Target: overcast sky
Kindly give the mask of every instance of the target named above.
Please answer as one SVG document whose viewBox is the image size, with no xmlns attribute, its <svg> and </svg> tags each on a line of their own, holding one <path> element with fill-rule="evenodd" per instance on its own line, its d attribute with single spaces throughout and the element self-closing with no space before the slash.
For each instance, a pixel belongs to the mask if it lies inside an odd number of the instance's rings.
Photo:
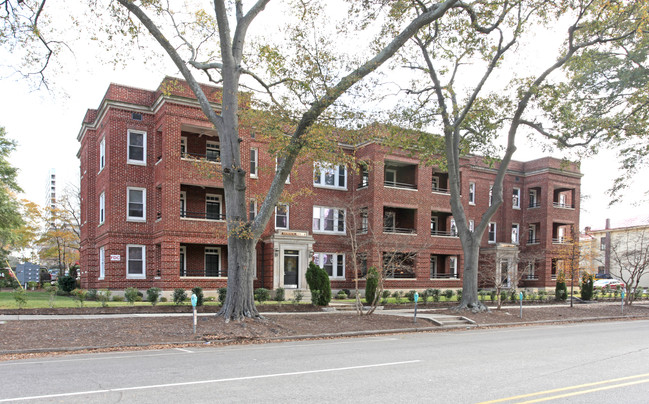
<svg viewBox="0 0 649 404">
<path fill-rule="evenodd" d="M 24 191 L 22 197 L 43 205 L 45 201 L 47 173 L 53 167 L 57 174 L 57 193 L 61 193 L 65 184 L 79 181 L 79 162 L 76 156 L 79 146 L 76 139 L 85 113 L 88 108 L 97 108 L 111 82 L 154 90 L 165 75 L 179 76 L 175 68 L 167 62 L 145 64 L 135 61 L 127 67 L 114 68 L 109 65 L 102 65 L 92 52 L 77 52 L 75 56 L 66 58 L 66 69 L 50 76 L 54 93 L 43 91 L 32 91 L 26 82 L 15 77 L 0 77 L 0 125 L 5 127 L 9 137 L 18 141 L 18 148 L 10 157 L 10 162 L 20 170 L 18 180 Z M 638 181 L 640 186 L 632 188 L 623 204 L 608 209 L 608 199 L 605 192 L 612 183 L 617 165 L 612 152 L 582 162 L 582 195 L 587 197 L 582 202 L 580 228 L 587 226 L 602 228 L 606 218 L 620 221 L 647 214 L 647 207 L 642 208 L 643 192 L 649 188 L 644 181 Z M 541 157 L 538 147 L 529 144 L 524 135 L 518 137 L 518 149 L 513 159 L 524 161 Z M 645 168 L 638 178 L 647 178 L 649 169 Z"/>
</svg>

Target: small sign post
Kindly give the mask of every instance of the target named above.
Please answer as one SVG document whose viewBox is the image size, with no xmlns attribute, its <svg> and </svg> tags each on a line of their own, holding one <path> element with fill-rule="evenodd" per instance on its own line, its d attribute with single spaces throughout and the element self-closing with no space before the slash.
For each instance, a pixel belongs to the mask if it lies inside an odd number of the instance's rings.
<svg viewBox="0 0 649 404">
<path fill-rule="evenodd" d="M 195 335 L 196 333 L 197 319 L 197 311 L 196 307 L 197 303 L 197 298 L 196 294 L 192 293 L 191 298 L 191 302 L 193 310 L 193 331 Z"/>
<path fill-rule="evenodd" d="M 519 294 L 520 306 L 520 317 L 522 320 L 523 297 L 523 293 L 522 290 Z"/>
<path fill-rule="evenodd" d="M 624 311 L 624 304 L 625 294 L 625 290 L 626 289 L 622 288 L 621 293 L 621 312 L 623 315 Z"/>
<path fill-rule="evenodd" d="M 414 295 L 414 304 L 415 302 L 414 311 L 414 321 L 416 324 L 417 320 L 416 318 L 417 312 L 417 304 L 419 295 L 418 292 L 415 292 Z"/>
</svg>

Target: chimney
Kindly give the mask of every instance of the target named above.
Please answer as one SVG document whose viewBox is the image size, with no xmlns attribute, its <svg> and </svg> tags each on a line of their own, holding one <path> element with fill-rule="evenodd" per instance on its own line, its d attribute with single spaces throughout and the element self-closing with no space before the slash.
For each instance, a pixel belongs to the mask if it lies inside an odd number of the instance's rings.
<svg viewBox="0 0 649 404">
<path fill-rule="evenodd" d="M 607 218 L 606 220 L 606 224 L 605 228 L 606 230 L 610 229 L 610 218 Z"/>
<path fill-rule="evenodd" d="M 586 226 L 584 230 L 585 233 L 588 234 L 591 232 L 591 228 L 590 226 Z"/>
</svg>

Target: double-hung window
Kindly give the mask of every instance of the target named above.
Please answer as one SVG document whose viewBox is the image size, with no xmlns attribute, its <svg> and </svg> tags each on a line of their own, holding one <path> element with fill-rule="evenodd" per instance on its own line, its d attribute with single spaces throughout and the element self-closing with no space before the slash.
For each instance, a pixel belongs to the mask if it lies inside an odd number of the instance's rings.
<svg viewBox="0 0 649 404">
<path fill-rule="evenodd" d="M 99 250 L 99 275 L 98 279 L 100 280 L 104 279 L 105 275 L 105 247 L 100 247 Z"/>
<path fill-rule="evenodd" d="M 336 208 L 313 206 L 313 231 L 316 232 L 338 233 L 345 234 L 345 210 Z"/>
<path fill-rule="evenodd" d="M 99 223 L 100 225 L 104 223 L 105 219 L 105 192 L 102 192 L 99 197 Z"/>
<path fill-rule="evenodd" d="M 258 176 L 258 149 L 256 148 L 251 148 L 250 151 L 250 177 L 255 178 L 259 177 Z"/>
<path fill-rule="evenodd" d="M 105 166 L 105 137 L 100 141 L 99 148 L 99 172 L 101 172 Z"/>
<path fill-rule="evenodd" d="M 205 247 L 205 277 L 218 277 L 222 276 L 221 272 L 220 263 L 220 248 L 216 247 Z"/>
<path fill-rule="evenodd" d="M 496 231 L 497 227 L 495 222 L 491 222 L 489 223 L 488 234 L 488 242 L 491 243 L 496 243 Z"/>
<path fill-rule="evenodd" d="M 470 205 L 475 205 L 476 184 L 474 182 L 470 182 L 469 185 L 469 201 L 468 201 Z"/>
<path fill-rule="evenodd" d="M 347 173 L 344 165 L 338 165 L 338 166 L 320 162 L 316 162 L 314 165 L 314 186 L 341 189 L 346 189 L 346 177 Z"/>
<path fill-rule="evenodd" d="M 314 253 L 313 258 L 314 263 L 322 268 L 326 271 L 330 278 L 340 278 L 344 279 L 345 258 L 344 254 L 326 253 Z"/>
<path fill-rule="evenodd" d="M 206 219 L 211 220 L 222 220 L 222 210 L 221 196 L 212 194 L 206 194 Z"/>
<path fill-rule="evenodd" d="M 453 278 L 457 278 L 458 276 L 457 260 L 457 256 L 449 256 L 449 272 L 451 277 Z"/>
<path fill-rule="evenodd" d="M 127 221 L 146 221 L 146 188 L 127 187 Z"/>
<path fill-rule="evenodd" d="M 132 130 L 128 130 L 127 136 L 128 138 L 128 153 L 127 164 L 146 165 L 147 132 L 142 131 Z"/>
<path fill-rule="evenodd" d="M 181 137 L 180 150 L 181 158 L 182 158 L 186 157 L 187 153 L 187 137 Z"/>
<path fill-rule="evenodd" d="M 127 279 L 144 279 L 146 276 L 146 255 L 145 251 L 146 247 L 143 245 L 126 245 L 126 262 L 127 271 L 126 275 Z"/>
<path fill-rule="evenodd" d="M 513 188 L 512 199 L 512 205 L 513 209 L 520 209 L 520 200 L 521 192 L 520 188 Z"/>
<path fill-rule="evenodd" d="M 489 206 L 491 206 L 493 202 L 493 185 L 490 185 L 489 194 Z"/>
<path fill-rule="evenodd" d="M 289 208 L 288 204 L 278 204 L 275 209 L 275 229 L 289 229 Z"/>
<path fill-rule="evenodd" d="M 512 224 L 511 237 L 511 242 L 514 244 L 519 244 L 519 240 L 520 226 L 518 223 L 514 223 Z"/>
<path fill-rule="evenodd" d="M 207 141 L 206 144 L 206 160 L 214 162 L 220 162 L 220 145 L 218 142 L 214 141 Z"/>
<path fill-rule="evenodd" d="M 249 210 L 249 219 L 250 221 L 254 220 L 257 214 L 257 200 L 253 198 L 254 199 L 250 199 Z"/>
<path fill-rule="evenodd" d="M 360 218 L 361 224 L 360 229 L 358 229 L 360 233 L 367 233 L 369 225 L 368 214 L 368 208 L 361 208 L 360 213 Z"/>
</svg>

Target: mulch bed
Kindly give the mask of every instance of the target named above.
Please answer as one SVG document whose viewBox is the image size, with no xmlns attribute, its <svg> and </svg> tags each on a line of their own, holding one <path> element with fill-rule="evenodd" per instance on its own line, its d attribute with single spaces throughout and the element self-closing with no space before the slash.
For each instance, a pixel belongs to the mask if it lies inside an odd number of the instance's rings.
<svg viewBox="0 0 649 404">
<path fill-rule="evenodd" d="M 66 351 L 90 348 L 100 348 L 104 350 L 125 349 L 129 347 L 147 347 L 181 343 L 204 344 L 220 344 L 248 342 L 260 342 L 310 336 L 319 337 L 341 333 L 430 328 L 437 327 L 430 322 L 420 319 L 416 324 L 408 317 L 380 315 L 378 310 L 375 315 L 359 317 L 353 313 L 311 313 L 279 315 L 267 314 L 263 320 L 247 319 L 241 322 L 225 322 L 222 318 L 214 316 L 199 316 L 197 334 L 193 333 L 191 316 L 183 317 L 167 317 L 107 318 L 80 320 L 39 320 L 7 321 L 0 324 L 0 360 L 14 359 L 33 355 L 19 354 L 31 351 Z M 540 321 L 578 321 L 597 318 L 604 319 L 622 316 L 620 304 L 577 304 L 572 308 L 564 305 L 547 307 L 523 307 L 523 318 L 519 319 L 519 307 L 509 306 L 486 313 L 461 313 L 482 326 Z M 649 306 L 637 305 L 624 308 L 624 319 L 649 318 Z M 58 314 L 98 314 L 97 308 L 82 309 L 56 309 Z M 434 309 L 421 305 L 419 313 L 455 314 L 448 309 Z M 185 306 L 180 308 L 185 312 L 192 310 Z M 0 314 L 9 314 L 7 310 L 0 310 Z M 285 309 L 293 308 L 293 305 L 285 305 Z M 28 310 L 22 310 L 20 314 L 27 314 Z"/>
</svg>

